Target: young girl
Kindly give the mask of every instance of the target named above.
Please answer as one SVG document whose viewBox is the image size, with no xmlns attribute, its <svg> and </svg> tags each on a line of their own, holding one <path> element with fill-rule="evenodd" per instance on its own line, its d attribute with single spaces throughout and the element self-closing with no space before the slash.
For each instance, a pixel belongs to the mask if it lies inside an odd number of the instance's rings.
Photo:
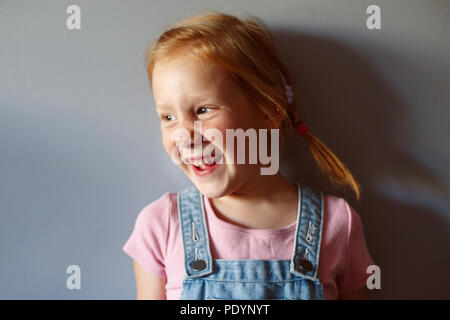
<svg viewBox="0 0 450 320">
<path fill-rule="evenodd" d="M 226 137 L 226 129 L 279 129 L 280 151 L 294 128 L 303 138 L 320 169 L 333 181 L 343 186 L 350 186 L 359 199 L 359 186 L 349 171 L 327 147 L 309 131 L 296 110 L 286 67 L 277 56 L 271 34 L 263 22 L 255 18 L 243 19 L 213 11 L 196 16 L 174 24 L 148 50 L 148 74 L 158 115 L 161 120 L 162 143 L 170 156 L 176 150 L 184 161 L 177 164 L 194 184 L 178 193 L 166 193 L 142 209 L 137 218 L 134 230 L 123 249 L 134 261 L 138 299 L 347 299 L 364 298 L 368 267 L 373 261 L 366 247 L 361 220 L 353 208 L 342 198 L 324 194 L 299 182 L 291 181 L 278 172 L 268 175 L 261 174 L 262 163 L 237 163 L 226 147 L 210 137 L 199 134 L 194 122 L 201 121 L 203 133 L 212 128 Z M 213 158 L 192 158 L 192 153 L 199 145 L 203 148 L 214 145 Z M 189 134 L 181 140 L 175 130 L 183 130 Z M 279 142 L 269 138 L 268 145 Z"/>
</svg>

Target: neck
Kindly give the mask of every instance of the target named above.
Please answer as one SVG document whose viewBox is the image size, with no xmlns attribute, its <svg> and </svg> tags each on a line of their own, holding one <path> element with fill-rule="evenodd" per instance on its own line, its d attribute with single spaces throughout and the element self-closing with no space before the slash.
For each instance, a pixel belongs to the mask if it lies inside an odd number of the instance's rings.
<svg viewBox="0 0 450 320">
<path fill-rule="evenodd" d="M 248 204 L 256 203 L 258 204 L 271 203 L 279 201 L 282 201 L 288 197 L 296 196 L 297 192 L 297 186 L 292 182 L 288 180 L 279 172 L 275 175 L 257 175 L 247 180 L 236 189 L 236 190 L 229 194 L 220 198 L 216 198 L 212 201 L 219 203 L 230 205 L 243 203 Z"/>
</svg>

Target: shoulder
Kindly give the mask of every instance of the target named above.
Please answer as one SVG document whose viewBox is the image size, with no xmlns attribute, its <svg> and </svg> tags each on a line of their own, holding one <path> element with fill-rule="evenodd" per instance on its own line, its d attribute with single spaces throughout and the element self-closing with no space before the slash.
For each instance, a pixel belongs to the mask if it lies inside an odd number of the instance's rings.
<svg viewBox="0 0 450 320">
<path fill-rule="evenodd" d="M 357 212 L 345 199 L 334 196 L 326 196 L 325 206 L 327 206 L 324 217 L 323 246 L 324 244 L 324 272 L 327 276 L 332 278 L 333 285 L 338 291 L 339 295 L 351 293 L 358 290 L 363 286 L 368 276 L 367 268 L 374 263 L 367 247 L 361 217 Z"/>
<path fill-rule="evenodd" d="M 174 202 L 176 202 L 176 194 L 167 192 L 141 209 L 136 218 L 133 231 L 124 248 L 130 252 L 133 250 L 146 252 L 149 250 L 153 252 L 154 256 L 161 257 L 165 251 L 168 235 L 171 229 Z"/>
<path fill-rule="evenodd" d="M 328 217 L 330 219 L 337 223 L 344 224 L 348 223 L 348 220 L 350 216 L 351 210 L 351 206 L 344 198 L 328 194 L 324 194 L 323 198 L 324 200 L 324 212 Z"/>
<path fill-rule="evenodd" d="M 358 212 L 344 199 L 336 196 L 326 195 L 324 202 L 324 218 L 323 233 L 324 245 L 334 249 L 334 251 L 339 252 L 348 260 L 351 260 L 352 252 L 356 252 L 362 256 L 363 252 L 367 257 L 366 261 L 371 260 L 367 251 L 362 220 Z"/>
<path fill-rule="evenodd" d="M 136 219 L 136 225 L 152 226 L 161 225 L 167 225 L 168 219 L 170 219 L 171 212 L 176 205 L 177 198 L 177 194 L 172 192 L 166 192 L 155 200 L 149 203 L 144 207 L 140 211 Z"/>
<path fill-rule="evenodd" d="M 170 229 L 170 213 L 174 197 L 174 193 L 165 193 L 155 200 L 151 202 L 141 209 L 135 221 L 135 225 L 132 233 L 123 247 L 123 251 L 139 263 L 156 277 L 160 278 L 165 277 L 164 269 L 167 246 L 168 233 Z"/>
<path fill-rule="evenodd" d="M 167 192 L 148 204 L 140 210 L 135 222 L 135 230 L 149 239 L 157 240 L 164 243 L 170 240 L 178 232 L 179 222 L 177 201 L 178 197 L 178 193 L 171 192 Z"/>
<path fill-rule="evenodd" d="M 327 234 L 327 238 L 331 240 L 335 240 L 339 239 L 345 241 L 347 241 L 351 226 L 355 224 L 355 218 L 359 223 L 359 218 L 358 214 L 355 210 L 344 198 L 332 195 L 324 194 L 324 206 L 323 210 L 324 214 L 324 220 L 323 231 Z"/>
</svg>

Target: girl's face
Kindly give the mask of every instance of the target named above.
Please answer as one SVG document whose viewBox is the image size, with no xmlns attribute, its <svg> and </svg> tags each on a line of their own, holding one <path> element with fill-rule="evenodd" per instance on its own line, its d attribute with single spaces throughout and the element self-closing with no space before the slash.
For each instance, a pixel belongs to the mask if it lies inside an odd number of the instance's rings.
<svg viewBox="0 0 450 320">
<path fill-rule="evenodd" d="M 201 121 L 202 127 L 202 135 L 196 136 L 203 139 L 194 148 L 216 148 L 223 157 L 221 163 L 215 164 L 210 173 L 205 175 L 200 174 L 193 164 L 182 161 L 178 165 L 202 193 L 209 198 L 218 198 L 237 191 L 249 180 L 260 174 L 260 164 L 248 164 L 248 142 L 246 146 L 245 164 L 237 164 L 237 138 L 234 142 L 234 161 L 227 160 L 226 145 L 226 129 L 243 129 L 254 128 L 257 134 L 260 128 L 270 129 L 269 122 L 260 109 L 249 100 L 226 72 L 217 65 L 206 62 L 202 63 L 187 55 L 171 60 L 158 61 L 154 67 L 152 77 L 152 90 L 157 112 L 161 122 L 162 141 L 166 151 L 170 156 L 176 147 L 183 159 L 198 156 L 193 153 L 194 145 L 194 121 Z M 222 146 L 213 139 L 208 139 L 204 134 L 209 129 L 216 129 L 222 134 L 223 140 Z M 176 138 L 173 134 L 177 129 L 181 129 L 190 135 L 191 140 Z"/>
</svg>

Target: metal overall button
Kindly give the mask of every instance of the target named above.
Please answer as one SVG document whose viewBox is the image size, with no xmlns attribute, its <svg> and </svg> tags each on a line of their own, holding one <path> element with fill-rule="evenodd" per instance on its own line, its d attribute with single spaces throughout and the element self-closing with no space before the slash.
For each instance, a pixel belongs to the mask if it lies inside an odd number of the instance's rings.
<svg viewBox="0 0 450 320">
<path fill-rule="evenodd" d="M 195 259 L 191 264 L 192 269 L 195 271 L 199 271 L 205 269 L 206 265 L 206 261 L 200 258 L 197 247 L 195 247 Z"/>
<path fill-rule="evenodd" d="M 300 265 L 303 271 L 304 270 L 306 272 L 313 271 L 314 269 L 314 268 L 313 264 L 309 261 L 305 259 L 303 259 L 300 261 Z"/>
<path fill-rule="evenodd" d="M 313 265 L 307 258 L 309 252 L 307 248 L 306 247 L 304 256 L 300 261 L 300 265 L 303 271 L 307 272 L 315 270 Z"/>
<path fill-rule="evenodd" d="M 191 263 L 191 266 L 193 270 L 198 271 L 205 269 L 206 265 L 206 261 L 201 259 L 200 260 L 196 260 Z"/>
</svg>

